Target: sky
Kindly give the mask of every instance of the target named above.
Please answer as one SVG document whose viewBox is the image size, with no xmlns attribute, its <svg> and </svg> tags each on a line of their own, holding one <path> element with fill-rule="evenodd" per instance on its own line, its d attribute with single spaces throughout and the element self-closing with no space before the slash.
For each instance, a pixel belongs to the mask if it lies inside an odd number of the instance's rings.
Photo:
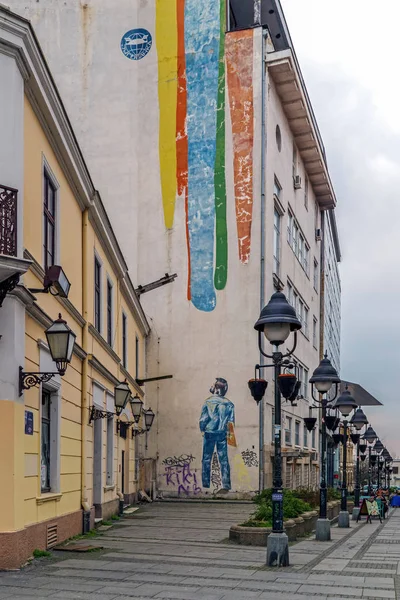
<svg viewBox="0 0 400 600">
<path fill-rule="evenodd" d="M 326 149 L 328 164 L 337 197 L 337 217 L 342 255 L 340 268 L 342 289 L 341 378 L 360 384 L 383 403 L 384 407 L 364 409 L 374 429 L 392 454 L 400 457 L 400 391 L 397 376 L 400 372 L 400 72 L 398 65 L 398 24 L 400 20 L 400 1 L 386 0 L 378 4 L 370 0 L 281 0 L 285 15 Z"/>
</svg>

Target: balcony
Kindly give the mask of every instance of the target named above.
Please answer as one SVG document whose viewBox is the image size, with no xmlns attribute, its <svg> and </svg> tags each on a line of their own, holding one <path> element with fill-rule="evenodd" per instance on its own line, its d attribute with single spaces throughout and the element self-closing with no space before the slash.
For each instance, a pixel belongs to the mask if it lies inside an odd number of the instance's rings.
<svg viewBox="0 0 400 600">
<path fill-rule="evenodd" d="M 18 190 L 11 187 L 0 184 L 0 306 L 1 306 L 6 294 L 14 289 L 18 282 L 20 276 L 28 270 L 31 262 L 18 257 L 18 247 L 17 243 L 18 239 Z"/>
</svg>

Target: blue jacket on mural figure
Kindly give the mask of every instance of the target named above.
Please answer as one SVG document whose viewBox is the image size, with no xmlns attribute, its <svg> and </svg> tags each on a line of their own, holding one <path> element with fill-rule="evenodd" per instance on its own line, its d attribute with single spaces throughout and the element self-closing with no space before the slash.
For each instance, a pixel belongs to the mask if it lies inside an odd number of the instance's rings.
<svg viewBox="0 0 400 600">
<path fill-rule="evenodd" d="M 234 408 L 234 404 L 229 400 L 225 396 L 228 390 L 228 384 L 226 380 L 222 378 L 217 378 L 214 385 L 209 389 L 212 395 L 205 402 L 202 408 L 199 424 L 200 430 L 204 436 L 203 441 L 202 474 L 202 484 L 204 488 L 210 488 L 211 470 L 211 463 L 215 447 L 220 465 L 222 484 L 223 489 L 227 491 L 231 489 L 231 485 L 230 468 L 228 456 L 228 440 L 232 430 L 233 436 L 233 426 L 235 421 Z"/>
</svg>

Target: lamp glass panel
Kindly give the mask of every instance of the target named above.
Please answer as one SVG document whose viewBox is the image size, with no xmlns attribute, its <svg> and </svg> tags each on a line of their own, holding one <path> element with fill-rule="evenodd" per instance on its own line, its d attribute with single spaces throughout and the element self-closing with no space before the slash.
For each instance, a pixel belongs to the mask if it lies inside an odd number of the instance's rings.
<svg viewBox="0 0 400 600">
<path fill-rule="evenodd" d="M 318 381 L 320 382 L 315 382 L 315 386 L 318 392 L 323 393 L 327 393 L 331 388 L 333 383 L 331 382 L 333 381 Z"/>
<path fill-rule="evenodd" d="M 290 334 L 290 324 L 286 323 L 268 323 L 264 325 L 264 334 L 271 344 L 279 345 L 286 341 Z"/>
</svg>

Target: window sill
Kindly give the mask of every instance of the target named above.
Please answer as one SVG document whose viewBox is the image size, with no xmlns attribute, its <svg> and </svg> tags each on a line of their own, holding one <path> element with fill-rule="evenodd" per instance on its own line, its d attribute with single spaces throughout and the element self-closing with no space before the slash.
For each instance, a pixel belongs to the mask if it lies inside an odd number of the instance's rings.
<svg viewBox="0 0 400 600">
<path fill-rule="evenodd" d="M 115 488 L 115 484 L 113 485 L 108 485 L 103 487 L 104 492 L 113 491 Z"/>
<path fill-rule="evenodd" d="M 36 497 L 36 504 L 39 505 L 52 501 L 60 501 L 62 497 L 62 493 L 55 493 L 49 492 L 51 493 L 45 493 L 42 495 L 38 497 Z"/>
<path fill-rule="evenodd" d="M 301 330 L 303 329 L 300 329 L 300 333 L 309 341 L 310 341 L 310 339 L 308 335 Z"/>
</svg>

